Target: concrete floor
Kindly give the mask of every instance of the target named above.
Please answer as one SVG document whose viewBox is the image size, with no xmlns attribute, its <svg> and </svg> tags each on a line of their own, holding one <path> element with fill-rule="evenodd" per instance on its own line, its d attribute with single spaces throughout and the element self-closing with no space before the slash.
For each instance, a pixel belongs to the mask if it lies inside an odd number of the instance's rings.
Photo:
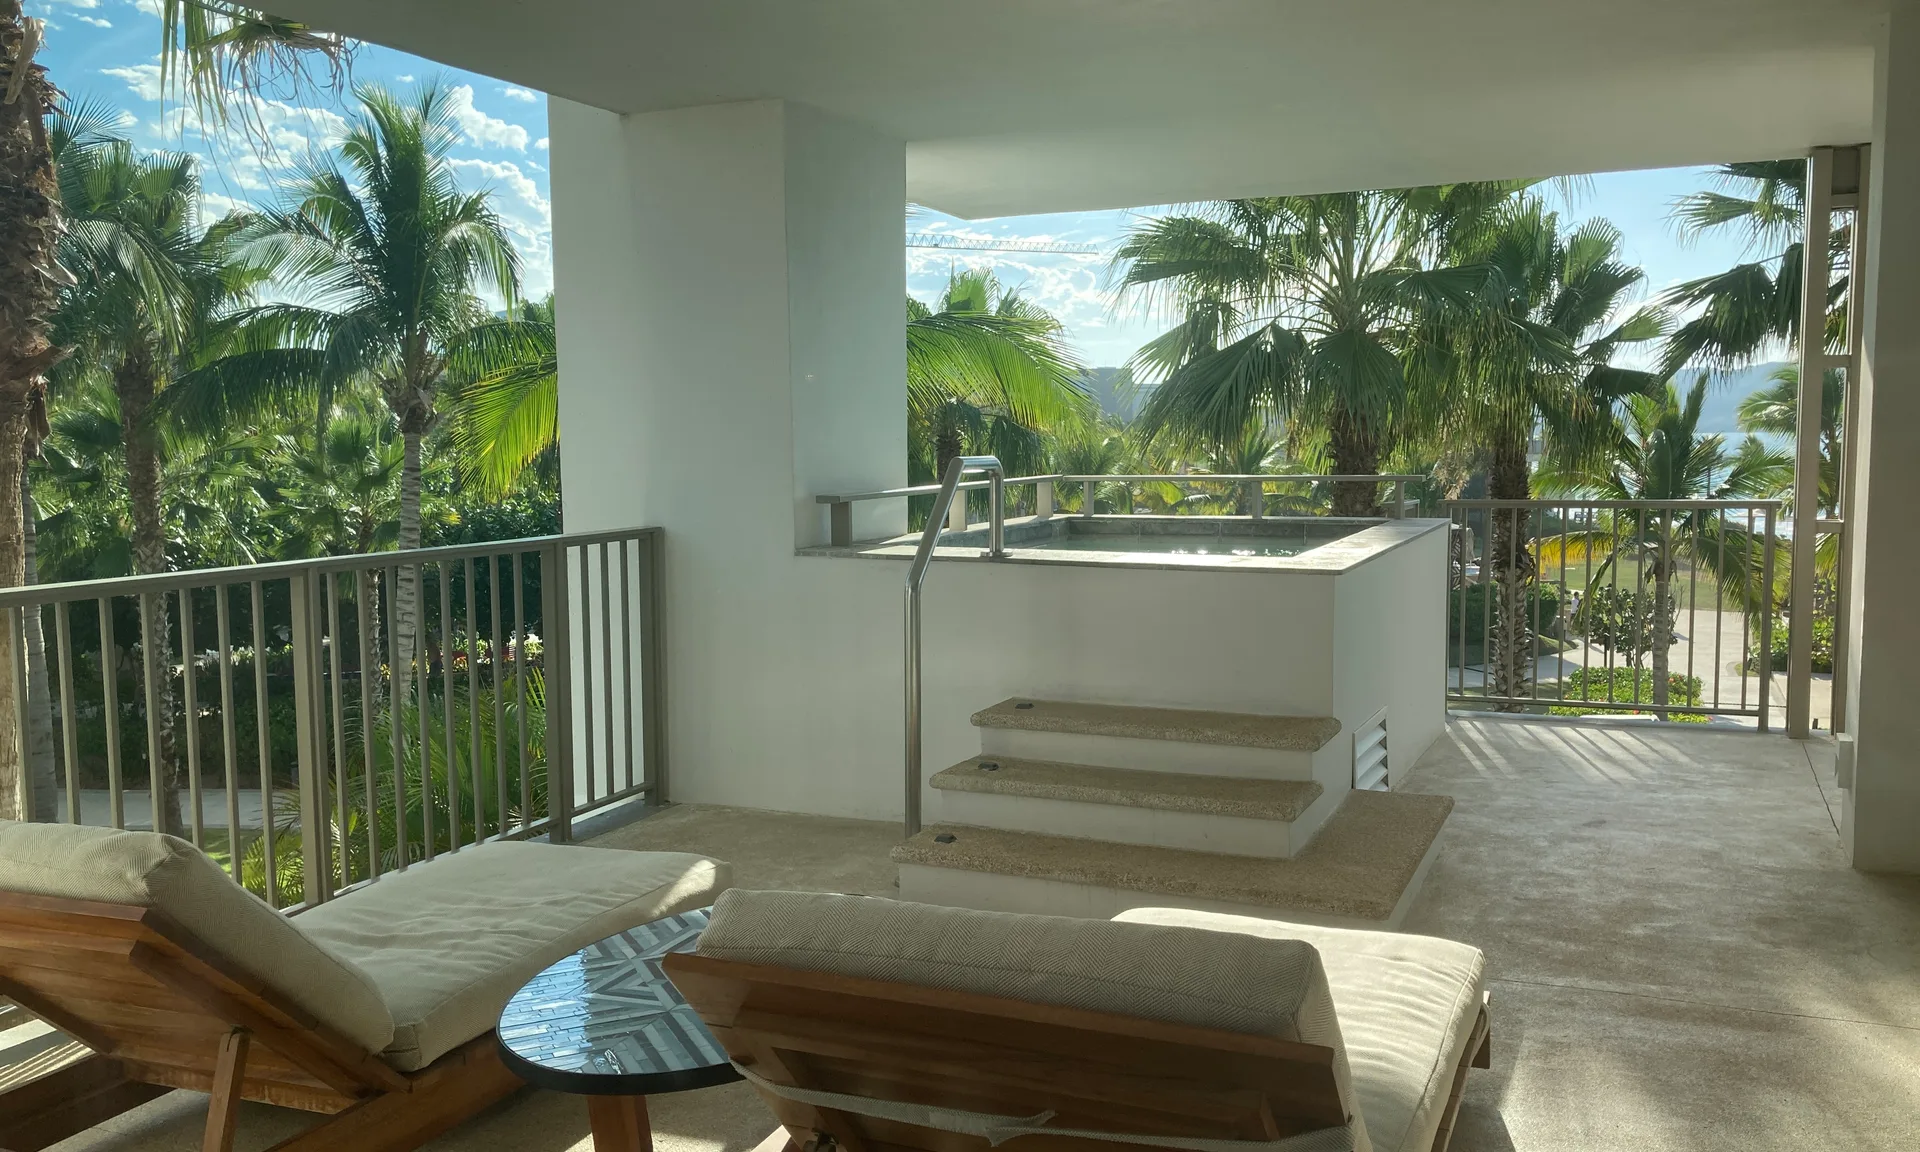
<svg viewBox="0 0 1920 1152">
<path fill-rule="evenodd" d="M 1616 1149 L 1659 1151 L 1920 1148 L 1920 879 L 1864 876 L 1845 867 L 1835 826 L 1827 746 L 1737 732 L 1489 717 L 1458 720 L 1399 786 L 1457 797 L 1442 851 L 1406 929 L 1462 939 L 1487 950 L 1494 997 L 1494 1069 L 1473 1072 L 1452 1147 L 1457 1152 Z M 892 894 L 895 825 L 683 806 L 599 838 L 608 847 L 695 850 L 732 860 L 739 885 Z M 590 1144 L 579 1100 L 529 1091 L 428 1146 L 446 1152 L 586 1152 Z M 661 1152 L 745 1152 L 773 1129 L 771 1118 L 739 1085 L 654 1100 L 655 1137 Z M 62 1152 L 186 1152 L 197 1147 L 205 1099 L 178 1092 L 57 1147 Z M 247 1105 L 237 1148 L 257 1152 L 311 1122 L 295 1112 Z"/>
</svg>

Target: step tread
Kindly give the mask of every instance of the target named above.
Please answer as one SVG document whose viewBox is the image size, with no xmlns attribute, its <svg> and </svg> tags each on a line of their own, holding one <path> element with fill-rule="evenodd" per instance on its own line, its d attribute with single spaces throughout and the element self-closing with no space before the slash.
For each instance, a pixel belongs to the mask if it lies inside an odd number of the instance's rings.
<svg viewBox="0 0 1920 1152">
<path fill-rule="evenodd" d="M 1451 796 L 1355 790 L 1300 854 L 1282 859 L 1236 856 L 956 825 L 933 825 L 891 850 L 894 862 L 1051 880 L 1377 921 L 1388 920 L 1454 805 Z M 952 843 L 939 843 L 941 835 L 953 835 Z"/>
<path fill-rule="evenodd" d="M 974 714 L 971 719 L 975 727 L 1128 738 L 1312 752 L 1328 744 L 1342 728 L 1334 717 L 1259 714 L 1017 698 L 1010 698 Z"/>
<path fill-rule="evenodd" d="M 1285 822 L 1295 821 L 1324 791 L 1316 782 L 1133 770 L 1012 757 L 978 755 L 935 774 L 928 783 L 938 789 Z"/>
</svg>

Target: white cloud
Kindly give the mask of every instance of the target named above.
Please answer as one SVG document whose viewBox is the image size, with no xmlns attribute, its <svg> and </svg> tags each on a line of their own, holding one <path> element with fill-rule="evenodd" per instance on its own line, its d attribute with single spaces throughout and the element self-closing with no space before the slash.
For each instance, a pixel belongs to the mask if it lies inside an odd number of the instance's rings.
<svg viewBox="0 0 1920 1152">
<path fill-rule="evenodd" d="M 410 84 L 414 82 L 416 78 L 411 74 L 400 74 L 395 76 L 395 80 L 400 83 L 405 83 Z"/>
<path fill-rule="evenodd" d="M 482 178 L 498 182 L 535 213 L 542 228 L 551 228 L 551 204 L 540 192 L 535 182 L 524 173 L 519 166 L 510 161 L 492 161 L 477 159 L 450 159 L 449 164 L 457 170 L 476 173 Z"/>
<path fill-rule="evenodd" d="M 522 102 L 531 103 L 537 102 L 538 94 L 528 89 L 514 86 L 508 86 L 501 89 L 501 93 L 507 98 Z"/>
<path fill-rule="evenodd" d="M 495 203 L 495 209 L 522 261 L 522 290 L 527 297 L 538 298 L 552 288 L 552 205 L 516 162 L 475 159 L 453 159 L 448 162 L 463 175 L 463 181 L 493 182 L 509 195 Z"/>
<path fill-rule="evenodd" d="M 99 0 L 49 0 L 50 3 L 60 3 L 76 9 L 93 9 L 99 7 Z"/>
<path fill-rule="evenodd" d="M 149 63 L 122 67 L 101 69 L 102 74 L 124 80 L 136 95 L 144 100 L 155 101 L 160 99 L 162 92 L 162 73 L 159 63 Z"/>
<path fill-rule="evenodd" d="M 83 23 L 100 28 L 112 28 L 113 26 L 110 20 L 84 15 L 76 17 Z"/>
<path fill-rule="evenodd" d="M 465 138 L 470 142 L 483 147 L 499 147 L 525 152 L 530 136 L 526 128 L 487 115 L 473 106 L 473 88 L 469 85 L 455 85 L 447 90 L 452 110 Z"/>
<path fill-rule="evenodd" d="M 158 17 L 162 15 L 160 0 L 133 0 L 133 6 L 138 10 L 149 15 Z"/>
<path fill-rule="evenodd" d="M 255 206 L 247 201 L 208 191 L 202 191 L 199 198 L 199 213 L 202 223 L 209 223 L 236 211 L 253 211 Z"/>
<path fill-rule="evenodd" d="M 533 143 L 535 148 L 544 151 L 549 149 L 549 137 L 542 137 Z"/>
</svg>

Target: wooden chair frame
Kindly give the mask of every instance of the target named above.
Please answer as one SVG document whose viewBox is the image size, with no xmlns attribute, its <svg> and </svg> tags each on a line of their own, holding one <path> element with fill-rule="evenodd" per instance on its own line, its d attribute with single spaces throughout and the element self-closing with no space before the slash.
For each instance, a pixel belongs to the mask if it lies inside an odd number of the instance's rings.
<svg viewBox="0 0 1920 1152">
<path fill-rule="evenodd" d="M 919 986 L 677 954 L 666 957 L 662 966 L 732 1058 L 765 1080 L 785 1086 L 1012 1116 L 1051 1112 L 1056 1126 L 1123 1133 L 1266 1142 L 1347 1122 L 1333 1075 L 1331 1047 Z M 986 1139 L 804 1104 L 763 1090 L 761 1095 L 789 1134 L 789 1149 L 821 1146 L 824 1136 L 848 1152 L 988 1152 Z M 1468 1066 L 1490 1066 L 1487 1007 L 1484 1002 L 1452 1087 L 1433 1150 L 1444 1152 L 1457 1112 Z M 1016 1138 L 1022 1152 L 1133 1152 L 1143 1146 L 1033 1133 Z"/>
<path fill-rule="evenodd" d="M 202 1152 L 230 1152 L 238 1103 L 242 1098 L 331 1115 L 331 1119 L 276 1146 L 271 1152 L 406 1152 L 523 1086 L 502 1064 L 490 1031 L 416 1072 L 402 1073 L 328 1029 L 155 909 L 0 892 L 0 993 L 93 1050 L 91 1056 L 0 1096 L 0 1152 L 33 1152 L 176 1087 L 208 1092 L 211 1098 Z"/>
</svg>

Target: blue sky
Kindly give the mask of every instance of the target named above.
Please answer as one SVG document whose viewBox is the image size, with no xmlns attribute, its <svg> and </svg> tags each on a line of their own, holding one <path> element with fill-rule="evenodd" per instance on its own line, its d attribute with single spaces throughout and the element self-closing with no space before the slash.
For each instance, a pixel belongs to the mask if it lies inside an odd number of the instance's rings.
<svg viewBox="0 0 1920 1152">
<path fill-rule="evenodd" d="M 159 27 L 154 0 L 28 0 L 28 10 L 49 20 L 48 43 L 41 56 L 56 84 L 72 98 L 103 102 L 122 110 L 126 133 L 141 146 L 191 151 L 207 159 L 204 208 L 216 215 L 239 204 L 271 202 L 276 183 L 314 150 L 325 148 L 343 132 L 352 101 L 308 94 L 304 107 L 270 97 L 255 100 L 255 110 L 278 148 L 264 160 L 248 147 L 206 140 L 173 100 L 164 108 L 159 93 Z M 466 185 L 494 189 L 495 204 L 523 257 L 525 290 L 540 295 L 553 286 L 545 95 L 369 44 L 354 59 L 353 78 L 402 90 L 437 78 L 453 95 L 463 133 L 452 159 Z M 1086 363 L 1117 365 L 1158 330 L 1158 318 L 1116 311 L 1104 286 L 1105 255 L 986 253 L 914 248 L 907 251 L 907 290 L 926 301 L 935 301 L 952 267 L 985 265 L 1061 317 Z M 1646 270 L 1649 296 L 1678 281 L 1726 268 L 1742 256 L 1741 241 L 1731 236 L 1681 243 L 1668 216 L 1673 200 L 1710 182 L 1699 169 L 1600 174 L 1547 192 L 1566 218 L 1606 217 L 1623 230 L 1626 258 Z M 1104 252 L 1150 209 L 1059 214 L 967 221 L 924 210 L 909 223 L 910 229 L 958 236 L 1048 240 L 1095 245 Z"/>
<path fill-rule="evenodd" d="M 40 56 L 54 83 L 72 99 L 102 103 L 122 109 L 123 132 L 140 146 L 192 152 L 208 160 L 203 176 L 205 210 L 216 216 L 241 203 L 272 203 L 276 184 L 313 152 L 340 139 L 353 108 L 352 98 L 309 94 L 302 107 L 268 95 L 253 104 L 275 148 L 264 160 L 245 144 L 206 140 L 172 94 L 162 107 L 159 78 L 160 23 L 153 0 L 27 0 L 28 12 L 48 19 L 47 43 Z M 495 190 L 495 205 L 523 258 L 524 291 L 541 296 L 553 286 L 545 95 L 368 44 L 354 58 L 353 78 L 402 91 L 438 79 L 452 96 L 463 134 L 451 157 L 465 185 Z"/>
</svg>

